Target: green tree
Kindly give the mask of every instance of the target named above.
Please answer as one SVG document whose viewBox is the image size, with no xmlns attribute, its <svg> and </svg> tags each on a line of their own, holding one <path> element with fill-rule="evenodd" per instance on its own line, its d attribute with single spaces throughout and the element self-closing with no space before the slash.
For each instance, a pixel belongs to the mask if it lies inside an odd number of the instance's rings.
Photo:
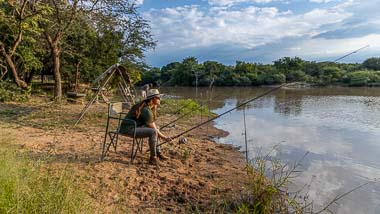
<svg viewBox="0 0 380 214">
<path fill-rule="evenodd" d="M 0 53 L 12 73 L 14 80 L 18 86 L 24 89 L 28 87 L 27 81 L 23 80 L 20 76 L 17 67 L 22 68 L 24 73 L 26 73 L 33 69 L 37 69 L 42 66 L 40 61 L 36 58 L 34 44 L 36 43 L 36 39 L 41 32 L 41 28 L 39 26 L 38 22 L 44 22 L 43 15 L 49 14 L 50 8 L 42 4 L 36 3 L 34 1 L 26 0 L 21 0 L 19 1 L 0 1 Z M 22 66 L 17 66 L 14 60 L 17 60 L 19 65 L 24 65 Z"/>
<path fill-rule="evenodd" d="M 173 75 L 174 77 L 174 73 L 178 72 L 179 67 L 180 69 L 181 63 L 179 62 L 173 62 L 166 65 L 161 68 L 161 80 L 163 84 L 167 83 L 169 81 L 171 85 L 174 85 L 175 83 L 171 81 L 172 77 Z M 174 82 L 174 79 L 173 80 Z"/>
<path fill-rule="evenodd" d="M 186 57 L 182 62 L 177 71 L 178 72 L 173 73 L 173 83 L 176 85 L 180 85 L 189 86 L 196 85 L 199 77 L 202 73 L 202 71 L 201 67 L 198 63 L 197 59 L 194 57 Z"/>
<path fill-rule="evenodd" d="M 207 85 L 210 87 L 212 87 L 219 76 L 223 71 L 225 66 L 222 64 L 215 61 L 205 61 L 203 64 L 204 72 L 204 76 L 201 81 L 204 82 L 200 85 Z"/>
<path fill-rule="evenodd" d="M 294 75 L 294 71 L 297 71 L 298 74 L 300 70 L 301 72 L 302 70 L 303 65 L 304 61 L 301 58 L 297 57 L 292 58 L 290 57 L 284 57 L 273 62 L 276 69 L 286 75 L 286 81 L 296 81 L 298 80 L 293 78 L 297 76 L 298 75 Z"/>
<path fill-rule="evenodd" d="M 373 58 L 366 59 L 362 64 L 363 67 L 367 69 L 373 70 L 380 71 L 380 57 L 371 57 Z"/>
<path fill-rule="evenodd" d="M 322 74 L 320 77 L 324 84 L 335 83 L 339 81 L 342 77 L 344 72 L 338 67 L 334 66 L 327 66 L 322 68 Z"/>
<path fill-rule="evenodd" d="M 251 85 L 252 82 L 256 82 L 257 80 L 257 69 L 256 64 L 239 61 L 237 61 L 235 67 L 235 72 L 239 74 L 240 76 L 240 81 L 241 85 Z"/>
<path fill-rule="evenodd" d="M 267 85 L 276 84 L 281 84 L 285 82 L 286 80 L 286 76 L 282 73 L 278 72 L 275 70 L 268 70 L 270 71 L 260 73 L 258 76 L 258 82 L 261 84 L 269 84 Z"/>
<path fill-rule="evenodd" d="M 62 95 L 61 72 L 61 55 L 63 51 L 65 38 L 75 29 L 75 22 L 84 17 L 89 17 L 96 27 L 96 23 L 102 23 L 105 27 L 109 27 L 109 32 L 122 33 L 121 53 L 120 62 L 124 65 L 128 66 L 134 72 L 139 67 L 137 61 L 143 59 L 143 53 L 145 49 L 154 47 L 155 43 L 152 39 L 149 26 L 145 20 L 138 14 L 135 4 L 128 0 L 117 0 L 81 1 L 76 0 L 72 1 L 53 0 L 46 2 L 52 7 L 54 12 L 51 16 L 47 17 L 51 22 L 43 25 L 45 38 L 51 50 L 54 67 L 55 89 L 54 96 L 59 99 Z M 133 75 L 138 79 L 141 74 Z"/>
<path fill-rule="evenodd" d="M 308 62 L 310 61 L 305 61 L 302 66 L 302 71 L 307 75 L 309 75 L 314 77 L 319 76 L 323 73 L 320 65 L 314 61 Z"/>
<path fill-rule="evenodd" d="M 159 82 L 161 76 L 161 72 L 160 68 L 153 67 L 153 68 L 148 69 L 142 72 L 142 76 L 141 77 L 142 81 L 139 82 L 139 84 L 146 84 L 155 83 Z"/>
</svg>

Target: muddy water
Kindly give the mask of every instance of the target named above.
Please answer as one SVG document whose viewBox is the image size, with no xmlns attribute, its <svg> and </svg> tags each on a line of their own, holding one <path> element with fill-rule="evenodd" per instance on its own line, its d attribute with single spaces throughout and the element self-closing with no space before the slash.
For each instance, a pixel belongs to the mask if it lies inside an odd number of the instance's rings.
<svg viewBox="0 0 380 214">
<path fill-rule="evenodd" d="M 247 126 L 248 154 L 250 158 L 266 153 L 276 146 L 279 148 L 272 155 L 286 162 L 290 162 L 300 159 L 306 152 L 310 152 L 301 163 L 299 169 L 303 171 L 299 176 L 293 179 L 297 187 L 303 184 L 310 184 L 308 195 L 315 203 L 317 207 L 327 203 L 337 195 L 342 194 L 359 185 L 377 178 L 377 183 L 367 185 L 342 198 L 331 209 L 336 213 L 380 213 L 380 92 L 380 88 L 333 88 L 299 89 L 283 89 L 249 104 L 245 108 Z M 162 88 L 161 90 L 166 93 L 187 98 L 195 98 L 209 106 L 213 112 L 219 114 L 237 106 L 241 103 L 266 91 L 269 88 L 214 88 L 211 94 L 206 88 Z M 216 120 L 216 126 L 229 132 L 229 136 L 220 140 L 220 142 L 233 144 L 245 151 L 243 107 Z"/>
</svg>

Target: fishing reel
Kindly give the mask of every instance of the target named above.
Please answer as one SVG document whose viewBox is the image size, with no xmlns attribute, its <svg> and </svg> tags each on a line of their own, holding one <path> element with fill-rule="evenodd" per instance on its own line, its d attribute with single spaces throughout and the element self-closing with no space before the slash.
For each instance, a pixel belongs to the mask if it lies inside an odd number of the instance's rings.
<svg viewBox="0 0 380 214">
<path fill-rule="evenodd" d="M 178 140 L 178 144 L 186 144 L 187 143 L 187 139 L 184 137 L 180 137 Z"/>
</svg>

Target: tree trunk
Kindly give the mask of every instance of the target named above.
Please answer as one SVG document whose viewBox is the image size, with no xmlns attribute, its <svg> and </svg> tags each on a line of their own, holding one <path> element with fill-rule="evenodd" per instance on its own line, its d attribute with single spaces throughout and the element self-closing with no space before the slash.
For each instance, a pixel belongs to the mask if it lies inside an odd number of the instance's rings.
<svg viewBox="0 0 380 214">
<path fill-rule="evenodd" d="M 16 68 L 15 64 L 13 62 L 12 58 L 6 52 L 4 47 L 2 45 L 1 48 L 1 52 L 5 59 L 7 63 L 11 70 L 14 77 L 14 79 L 17 85 L 22 88 L 25 89 L 28 87 L 28 84 L 24 81 L 19 78 Z"/>
<path fill-rule="evenodd" d="M 54 68 L 53 69 L 53 73 L 55 82 L 54 97 L 56 99 L 61 99 L 62 97 L 62 86 L 60 68 L 60 49 L 59 44 L 62 34 L 59 32 L 56 33 L 54 40 L 51 38 L 49 34 L 45 31 L 44 33 L 52 52 L 53 60 L 53 64 Z"/>
<path fill-rule="evenodd" d="M 77 92 L 78 92 L 79 88 L 79 73 L 80 61 L 76 64 L 76 68 L 75 81 L 75 87 L 74 91 Z"/>
<path fill-rule="evenodd" d="M 53 58 L 54 70 L 53 69 L 55 83 L 54 96 L 54 98 L 59 99 L 62 97 L 62 86 L 60 68 L 60 51 L 58 46 L 57 43 L 54 43 L 54 45 L 52 49 L 53 54 Z"/>
</svg>

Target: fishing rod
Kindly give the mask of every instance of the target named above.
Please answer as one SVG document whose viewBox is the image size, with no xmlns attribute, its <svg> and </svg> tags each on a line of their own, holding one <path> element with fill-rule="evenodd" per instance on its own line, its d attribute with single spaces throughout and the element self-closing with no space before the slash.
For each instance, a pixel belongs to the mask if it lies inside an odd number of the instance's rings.
<svg viewBox="0 0 380 214">
<path fill-rule="evenodd" d="M 210 119 L 199 124 L 172 137 L 171 138 L 171 139 L 175 139 L 197 128 L 214 120 L 228 113 L 245 105 L 249 103 L 265 96 L 277 90 L 290 83 L 285 83 L 278 86 L 276 87 L 263 93 L 262 94 L 244 102 L 237 106 L 231 109 L 211 118 Z M 158 145 L 159 146 L 160 146 L 169 142 L 169 140 Z"/>
<path fill-rule="evenodd" d="M 244 130 L 245 142 L 245 146 L 246 152 L 245 150 L 246 154 L 246 163 L 248 163 L 248 148 L 247 133 L 246 118 L 245 108 L 243 108 L 243 112 L 244 124 Z"/>
<path fill-rule="evenodd" d="M 338 58 L 332 62 L 336 62 L 348 56 L 358 52 L 359 51 L 364 49 L 370 46 L 371 45 L 368 45 L 364 46 L 358 49 L 343 56 Z"/>
</svg>

